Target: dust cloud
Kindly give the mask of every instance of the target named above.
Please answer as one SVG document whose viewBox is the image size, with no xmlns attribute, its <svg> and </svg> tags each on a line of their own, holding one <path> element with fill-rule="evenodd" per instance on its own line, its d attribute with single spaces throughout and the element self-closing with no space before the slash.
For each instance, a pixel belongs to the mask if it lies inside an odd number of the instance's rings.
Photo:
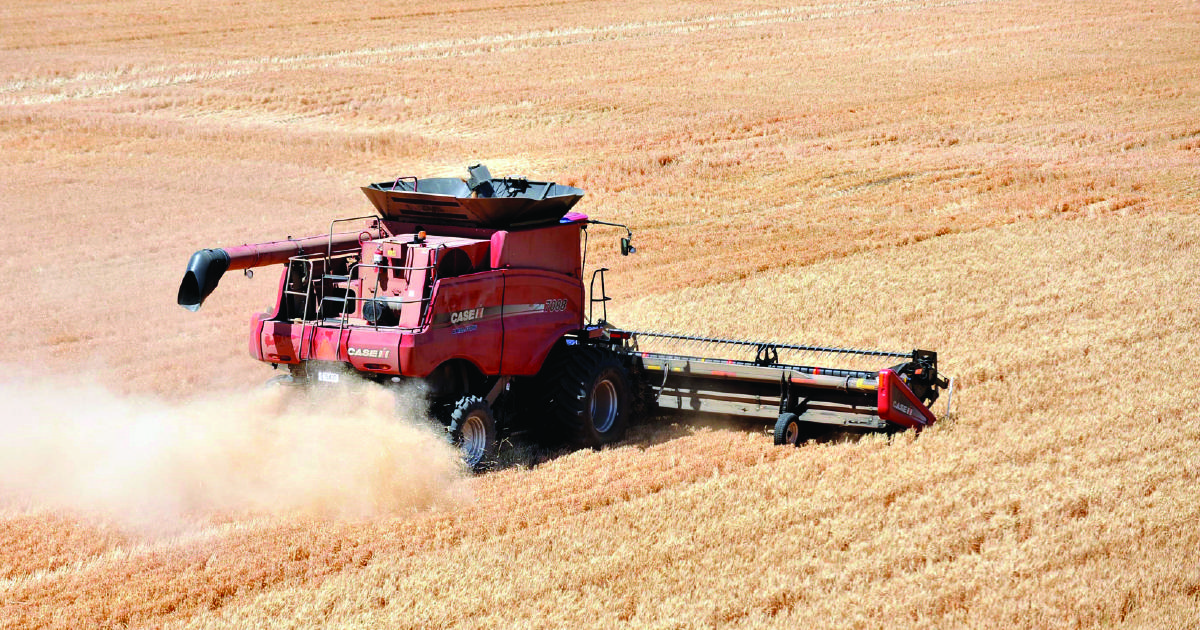
<svg viewBox="0 0 1200 630">
<path fill-rule="evenodd" d="M 462 498 L 464 469 L 456 450 L 423 419 L 411 396 L 394 396 L 392 392 L 367 383 L 310 395 L 286 387 L 228 394 L 184 402 L 118 395 L 100 385 L 60 385 L 51 381 L 29 379 L 0 382 L 0 509 L 53 509 L 107 519 L 139 528 L 173 528 L 189 519 L 233 512 L 250 512 L 356 518 L 450 505 Z"/>
</svg>

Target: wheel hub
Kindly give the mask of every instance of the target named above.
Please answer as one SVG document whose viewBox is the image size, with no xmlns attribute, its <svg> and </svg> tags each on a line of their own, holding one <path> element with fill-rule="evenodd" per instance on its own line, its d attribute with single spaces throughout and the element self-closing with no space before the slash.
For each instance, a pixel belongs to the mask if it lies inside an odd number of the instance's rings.
<svg viewBox="0 0 1200 630">
<path fill-rule="evenodd" d="M 786 442 L 793 445 L 797 444 L 799 435 L 799 426 L 797 422 L 793 421 L 788 423 L 786 430 Z"/>
<path fill-rule="evenodd" d="M 616 389 L 610 380 L 605 379 L 597 383 L 592 393 L 590 408 L 590 415 L 595 429 L 600 433 L 605 433 L 611 429 L 618 414 L 618 399 Z"/>
<path fill-rule="evenodd" d="M 469 465 L 477 465 L 483 456 L 487 445 L 487 437 L 483 420 L 477 415 L 472 414 L 465 419 L 461 429 L 460 446 Z"/>
</svg>

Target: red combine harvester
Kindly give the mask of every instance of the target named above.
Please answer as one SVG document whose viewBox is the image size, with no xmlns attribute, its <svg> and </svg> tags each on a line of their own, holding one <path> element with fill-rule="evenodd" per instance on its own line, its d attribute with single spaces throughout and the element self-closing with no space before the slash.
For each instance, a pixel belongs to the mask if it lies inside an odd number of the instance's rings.
<svg viewBox="0 0 1200 630">
<path fill-rule="evenodd" d="M 575 187 L 516 178 L 493 178 L 484 166 L 474 166 L 468 179 L 407 177 L 363 187 L 379 215 L 334 220 L 327 235 L 195 252 L 190 260 L 178 294 L 178 303 L 195 312 L 226 271 L 284 264 L 274 310 L 252 316 L 249 349 L 253 358 L 290 369 L 282 380 L 299 385 L 338 382 L 353 374 L 389 385 L 415 379 L 427 393 L 434 416 L 443 421 L 471 468 L 483 469 L 491 462 L 499 436 L 522 428 L 581 446 L 598 447 L 621 439 L 632 416 L 672 411 L 726 414 L 774 419 L 776 444 L 799 444 L 813 423 L 873 431 L 918 430 L 936 421 L 929 408 L 949 382 L 938 375 L 936 352 L 892 352 L 709 338 L 622 329 L 608 324 L 603 269 L 593 271 L 585 297 L 584 268 L 589 224 L 622 227 L 621 253 L 633 253 L 632 234 L 625 226 L 593 220 L 570 210 L 584 193 Z M 812 358 L 836 359 L 839 367 L 817 367 Z M 337 224 L 356 221 L 362 227 L 338 231 Z"/>
</svg>

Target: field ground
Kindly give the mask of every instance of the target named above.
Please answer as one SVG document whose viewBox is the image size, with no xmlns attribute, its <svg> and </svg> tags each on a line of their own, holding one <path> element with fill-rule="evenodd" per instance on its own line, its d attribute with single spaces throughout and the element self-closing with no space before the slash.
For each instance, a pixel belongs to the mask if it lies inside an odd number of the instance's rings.
<svg viewBox="0 0 1200 630">
<path fill-rule="evenodd" d="M 9 322 L 0 338 L 0 410 L 0 627 L 92 627 L 761 627 L 1200 627 L 1200 399 L 1189 361 L 1200 353 L 1200 8 L 1194 3 L 868 0 L 791 6 L 752 2 L 446 2 L 242 4 L 68 3 L 21 0 L 0 7 L 0 262 Z M 590 261 L 610 267 L 611 320 L 633 327 L 871 347 L 938 349 L 944 371 L 957 377 L 954 415 L 928 433 L 774 448 L 764 432 L 706 423 L 639 427 L 626 444 L 464 478 L 419 428 L 381 426 L 377 402 L 331 435 L 283 402 L 247 392 L 271 373 L 245 355 L 246 319 L 274 295 L 274 278 L 229 277 L 197 315 L 172 304 L 187 255 L 200 248 L 325 232 L 329 219 L 370 212 L 356 186 L 405 174 L 458 175 L 480 160 L 494 171 L 554 179 L 587 189 L 583 212 L 636 227 L 639 254 L 622 260 L 602 237 Z M 121 438 L 132 427 L 154 437 L 132 446 Z M 167 514 L 168 529 L 147 528 L 148 516 Z M 117 465 L 130 451 L 144 457 L 135 468 Z"/>
</svg>

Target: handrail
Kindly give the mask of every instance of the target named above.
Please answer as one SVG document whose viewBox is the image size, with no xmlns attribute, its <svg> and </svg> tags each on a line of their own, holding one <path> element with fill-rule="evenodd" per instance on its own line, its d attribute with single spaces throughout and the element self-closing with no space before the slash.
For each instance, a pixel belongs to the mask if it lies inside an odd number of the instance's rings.
<svg viewBox="0 0 1200 630">
<path fill-rule="evenodd" d="M 338 340 L 335 352 L 335 359 L 341 360 L 342 337 L 348 324 L 348 318 L 351 310 L 345 307 L 350 303 L 357 304 L 358 302 L 370 299 L 377 299 L 379 278 L 377 273 L 371 298 L 362 295 L 351 297 L 349 287 L 347 285 L 340 315 L 338 319 Z M 353 277 L 355 272 L 362 268 L 390 269 L 410 271 L 423 269 L 427 270 L 435 267 L 435 265 L 421 267 L 407 266 L 384 265 L 373 263 L 360 263 L 353 264 L 347 271 L 347 277 Z M 422 290 L 422 297 L 414 300 L 406 300 L 401 296 L 399 304 L 422 303 L 427 300 L 431 300 L 432 296 L 425 298 Z M 372 325 L 375 330 L 379 330 L 378 319 Z M 417 329 L 410 326 L 409 330 Z"/>
<path fill-rule="evenodd" d="M 347 326 L 350 312 L 355 309 L 346 309 L 346 304 L 356 304 L 361 301 L 378 299 L 380 277 L 377 273 L 370 297 L 365 295 L 351 296 L 349 281 L 362 268 L 385 269 L 404 272 L 403 276 L 408 276 L 411 271 L 435 271 L 426 281 L 427 286 L 421 287 L 421 297 L 413 299 L 397 296 L 393 303 L 406 304 L 431 302 L 433 298 L 432 293 L 426 298 L 426 291 L 436 280 L 436 270 L 446 245 L 440 243 L 433 248 L 433 261 L 427 265 L 396 265 L 359 262 L 350 265 L 346 273 L 347 285 L 344 289 L 343 305 L 338 320 L 338 334 L 337 359 L 341 360 L 341 337 Z M 299 319 L 303 327 L 311 327 L 313 333 L 320 322 L 326 297 L 323 283 L 314 286 L 315 277 L 314 262 L 321 254 L 303 254 L 289 258 L 288 277 L 289 284 L 291 277 L 291 262 L 295 261 L 305 266 L 307 273 L 304 304 Z M 321 294 L 317 296 L 316 319 L 309 321 L 307 315 L 309 302 L 318 292 L 318 286 Z M 327 274 L 332 251 L 327 251 L 324 257 L 325 269 L 323 276 Z M 347 221 L 372 217 L 356 217 L 334 221 Z M 412 330 L 425 326 L 429 322 L 425 321 L 420 326 L 404 328 Z M 378 331 L 380 326 L 377 321 L 371 326 Z M 427 310 L 423 315 L 423 319 L 429 319 Z"/>
<path fill-rule="evenodd" d="M 336 223 L 353 221 L 365 219 L 374 219 L 378 226 L 379 217 L 376 215 L 363 215 L 363 216 L 335 219 L 331 221 L 329 230 L 325 260 L 327 268 L 332 257 L 332 243 L 334 232 L 334 226 Z M 362 236 L 362 232 L 360 232 L 359 237 L 360 246 L 363 241 Z"/>
<path fill-rule="evenodd" d="M 425 270 L 436 270 L 441 257 L 441 253 L 445 248 L 445 244 L 439 244 L 433 249 L 434 259 L 430 265 L 422 266 L 407 266 L 385 265 L 374 263 L 364 263 L 360 262 L 352 265 L 348 271 L 348 277 L 352 277 L 355 271 L 361 268 L 391 269 L 404 271 Z M 339 319 L 337 355 L 340 359 L 341 337 L 348 323 L 349 311 L 344 305 Z M 378 299 L 379 274 L 376 274 L 375 285 L 372 289 L 372 294 L 369 299 L 364 295 L 351 298 L 347 286 L 345 302 L 355 302 Z M 433 299 L 432 291 L 429 296 L 425 298 L 425 287 L 422 287 L 421 297 L 413 300 L 406 300 L 402 295 L 397 303 L 402 305 L 416 303 L 422 304 Z M 424 321 L 420 326 L 406 328 L 409 330 L 416 330 L 428 324 Z M 431 286 L 436 281 L 436 277 L 431 277 L 426 281 Z M 377 318 L 372 326 L 376 331 L 380 328 Z M 429 315 L 427 309 L 423 315 L 426 320 Z M 402 328 L 398 326 L 394 328 Z"/>
<path fill-rule="evenodd" d="M 413 185 L 412 192 L 417 192 L 418 180 L 417 176 L 399 176 L 396 180 L 389 192 L 395 192 L 401 181 L 408 180 L 412 179 Z M 400 192 L 404 192 L 402 188 Z"/>
<path fill-rule="evenodd" d="M 594 270 L 589 287 L 588 295 L 589 299 L 588 312 L 588 323 L 593 324 L 593 308 L 596 303 L 600 303 L 602 307 L 602 316 L 599 323 L 602 325 L 607 323 L 607 304 L 612 298 L 608 297 L 606 293 L 605 282 L 605 273 L 609 269 L 604 267 Z M 601 290 L 601 297 L 596 299 L 594 290 L 597 276 L 600 278 Z"/>
<path fill-rule="evenodd" d="M 302 335 L 300 351 L 300 355 L 304 355 L 305 331 L 307 324 L 307 309 L 310 298 L 313 293 L 312 288 L 313 272 L 312 259 L 299 256 L 289 258 L 287 270 L 287 276 L 284 283 L 284 290 L 285 294 L 290 293 L 294 295 L 298 293 L 289 290 L 292 272 L 292 262 L 295 261 L 307 267 L 306 273 L 307 279 L 304 295 L 304 300 L 299 319 L 302 327 Z M 318 302 L 318 311 L 320 306 Z"/>
</svg>

